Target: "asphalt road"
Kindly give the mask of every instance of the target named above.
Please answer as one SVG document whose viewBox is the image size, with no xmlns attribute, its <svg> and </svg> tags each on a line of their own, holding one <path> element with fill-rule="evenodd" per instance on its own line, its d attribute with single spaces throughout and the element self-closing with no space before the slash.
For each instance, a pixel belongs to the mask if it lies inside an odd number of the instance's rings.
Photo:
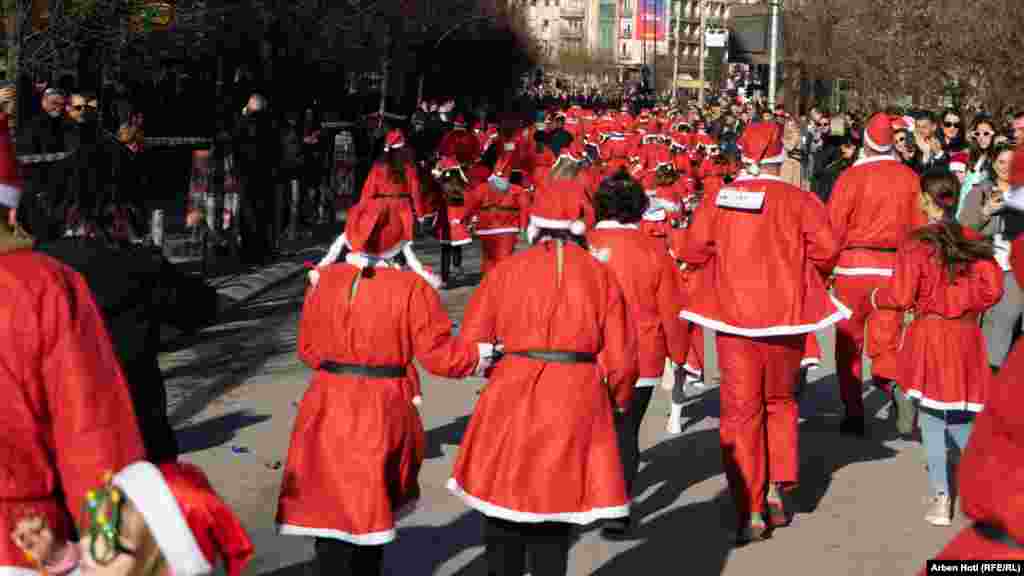
<svg viewBox="0 0 1024 576">
<path fill-rule="evenodd" d="M 850 575 L 915 573 L 964 523 L 959 518 L 952 528 L 934 528 L 923 521 L 927 483 L 921 446 L 895 438 L 884 421 L 875 420 L 870 440 L 842 438 L 837 433 L 840 405 L 831 362 L 833 346 L 830 332 L 820 335 L 826 365 L 812 377 L 801 406 L 801 485 L 796 495 L 798 513 L 792 526 L 778 531 L 770 541 L 734 550 L 728 538 L 734 522 L 721 464 L 717 430 L 718 396 L 715 387 L 686 406 L 684 434 L 669 438 L 665 432 L 669 394 L 658 389 L 642 428 L 643 461 L 634 508 L 641 523 L 634 541 L 605 542 L 594 527 L 581 530 L 571 553 L 571 575 L 657 574 L 679 572 L 697 575 L 806 574 Z M 169 381 L 169 409 L 188 459 L 204 468 L 219 491 L 235 508 L 257 544 L 257 554 L 249 574 L 306 575 L 313 550 L 309 541 L 274 534 L 276 502 L 282 472 L 275 464 L 285 460 L 293 418 L 311 372 L 295 358 L 296 329 L 303 285 L 295 280 L 248 304 L 183 349 L 168 353 L 161 359 Z M 400 524 L 398 540 L 386 548 L 386 573 L 400 576 L 484 574 L 480 517 L 444 489 L 464 430 L 482 380 L 455 381 L 426 376 L 422 414 L 429 450 L 421 475 L 424 496 L 419 510 Z M 472 288 L 467 286 L 442 293 L 450 315 L 458 320 Z M 884 413 L 882 394 L 866 391 L 869 413 Z M 718 383 L 711 334 L 706 341 L 711 382 Z M 437 251 L 428 247 L 420 250 L 426 264 L 436 266 Z M 466 270 L 479 269 L 475 249 L 466 258 Z"/>
</svg>

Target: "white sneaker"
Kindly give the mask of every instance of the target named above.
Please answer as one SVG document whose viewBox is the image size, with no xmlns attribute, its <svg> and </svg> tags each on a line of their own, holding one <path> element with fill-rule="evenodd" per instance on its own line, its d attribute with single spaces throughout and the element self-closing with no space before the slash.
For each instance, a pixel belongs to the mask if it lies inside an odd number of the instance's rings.
<svg viewBox="0 0 1024 576">
<path fill-rule="evenodd" d="M 935 526 L 951 526 L 952 522 L 952 501 L 948 494 L 940 493 L 933 497 L 925 517 L 926 521 Z"/>
</svg>

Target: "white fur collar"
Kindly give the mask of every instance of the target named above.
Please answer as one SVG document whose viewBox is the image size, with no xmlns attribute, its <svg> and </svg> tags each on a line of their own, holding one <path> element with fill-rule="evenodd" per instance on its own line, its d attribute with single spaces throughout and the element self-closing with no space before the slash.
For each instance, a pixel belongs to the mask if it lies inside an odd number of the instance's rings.
<svg viewBox="0 0 1024 576">
<path fill-rule="evenodd" d="M 895 156 L 889 155 L 879 155 L 877 156 L 867 157 L 857 160 L 852 166 L 858 166 L 878 162 L 884 161 L 888 161 L 899 162 Z"/>
</svg>

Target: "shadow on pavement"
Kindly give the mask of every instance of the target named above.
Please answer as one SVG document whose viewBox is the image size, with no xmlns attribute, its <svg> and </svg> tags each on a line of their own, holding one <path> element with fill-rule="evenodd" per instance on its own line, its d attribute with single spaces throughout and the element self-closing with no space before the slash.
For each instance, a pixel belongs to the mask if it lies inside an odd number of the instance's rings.
<svg viewBox="0 0 1024 576">
<path fill-rule="evenodd" d="M 416 526 L 405 528 L 399 528 L 396 542 L 385 549 L 384 565 L 386 574 L 409 576 L 431 576 L 446 562 L 470 548 L 483 546 L 482 517 L 478 512 L 467 510 L 452 521 L 440 526 Z M 486 574 L 486 572 L 473 571 L 467 572 L 465 568 L 456 574 Z M 478 560 L 474 560 L 469 566 L 475 566 Z"/>
<path fill-rule="evenodd" d="M 713 576 L 721 574 L 732 549 L 731 536 L 731 527 L 735 522 L 728 493 L 722 492 L 713 500 L 693 503 L 671 511 L 637 527 L 637 537 L 644 542 L 616 556 L 594 572 L 593 576 L 619 576 L 625 574 L 666 574 L 675 572 L 706 576 Z"/>
<path fill-rule="evenodd" d="M 270 415 L 254 414 L 248 410 L 240 410 L 185 427 L 176 431 L 180 454 L 185 454 L 199 451 L 225 444 L 235 437 L 237 431 L 266 421 L 270 419 Z"/>
<path fill-rule="evenodd" d="M 443 445 L 453 445 L 457 447 L 461 444 L 461 440 L 470 420 L 471 415 L 466 415 L 458 418 L 450 423 L 430 430 L 426 432 L 426 459 L 441 458 L 445 456 L 443 449 Z"/>
</svg>

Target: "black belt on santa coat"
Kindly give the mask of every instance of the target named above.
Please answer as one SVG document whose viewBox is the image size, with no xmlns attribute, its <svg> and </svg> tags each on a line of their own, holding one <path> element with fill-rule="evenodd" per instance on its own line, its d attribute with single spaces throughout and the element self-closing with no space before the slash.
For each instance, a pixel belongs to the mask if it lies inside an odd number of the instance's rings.
<svg viewBox="0 0 1024 576">
<path fill-rule="evenodd" d="M 1024 550 L 1024 543 L 1019 542 L 1014 539 L 1004 530 L 996 526 L 982 522 L 975 522 L 972 527 L 978 534 L 988 540 L 1002 544 L 1012 548 Z"/>
<path fill-rule="evenodd" d="M 887 253 L 897 253 L 899 248 L 885 247 L 863 246 L 853 245 L 843 248 L 843 250 L 860 250 L 880 252 Z"/>
<path fill-rule="evenodd" d="M 319 370 L 336 375 L 342 375 L 359 376 L 374 379 L 389 379 L 404 378 L 406 375 L 406 367 L 399 365 L 380 365 L 376 366 L 370 365 L 348 364 L 329 361 L 324 361 L 319 365 Z"/>
<path fill-rule="evenodd" d="M 570 364 L 591 364 L 596 363 L 596 355 L 592 353 L 567 351 L 541 350 L 530 350 L 528 351 L 519 351 L 505 352 L 506 355 L 511 355 L 529 358 L 534 360 L 551 363 Z"/>
</svg>

